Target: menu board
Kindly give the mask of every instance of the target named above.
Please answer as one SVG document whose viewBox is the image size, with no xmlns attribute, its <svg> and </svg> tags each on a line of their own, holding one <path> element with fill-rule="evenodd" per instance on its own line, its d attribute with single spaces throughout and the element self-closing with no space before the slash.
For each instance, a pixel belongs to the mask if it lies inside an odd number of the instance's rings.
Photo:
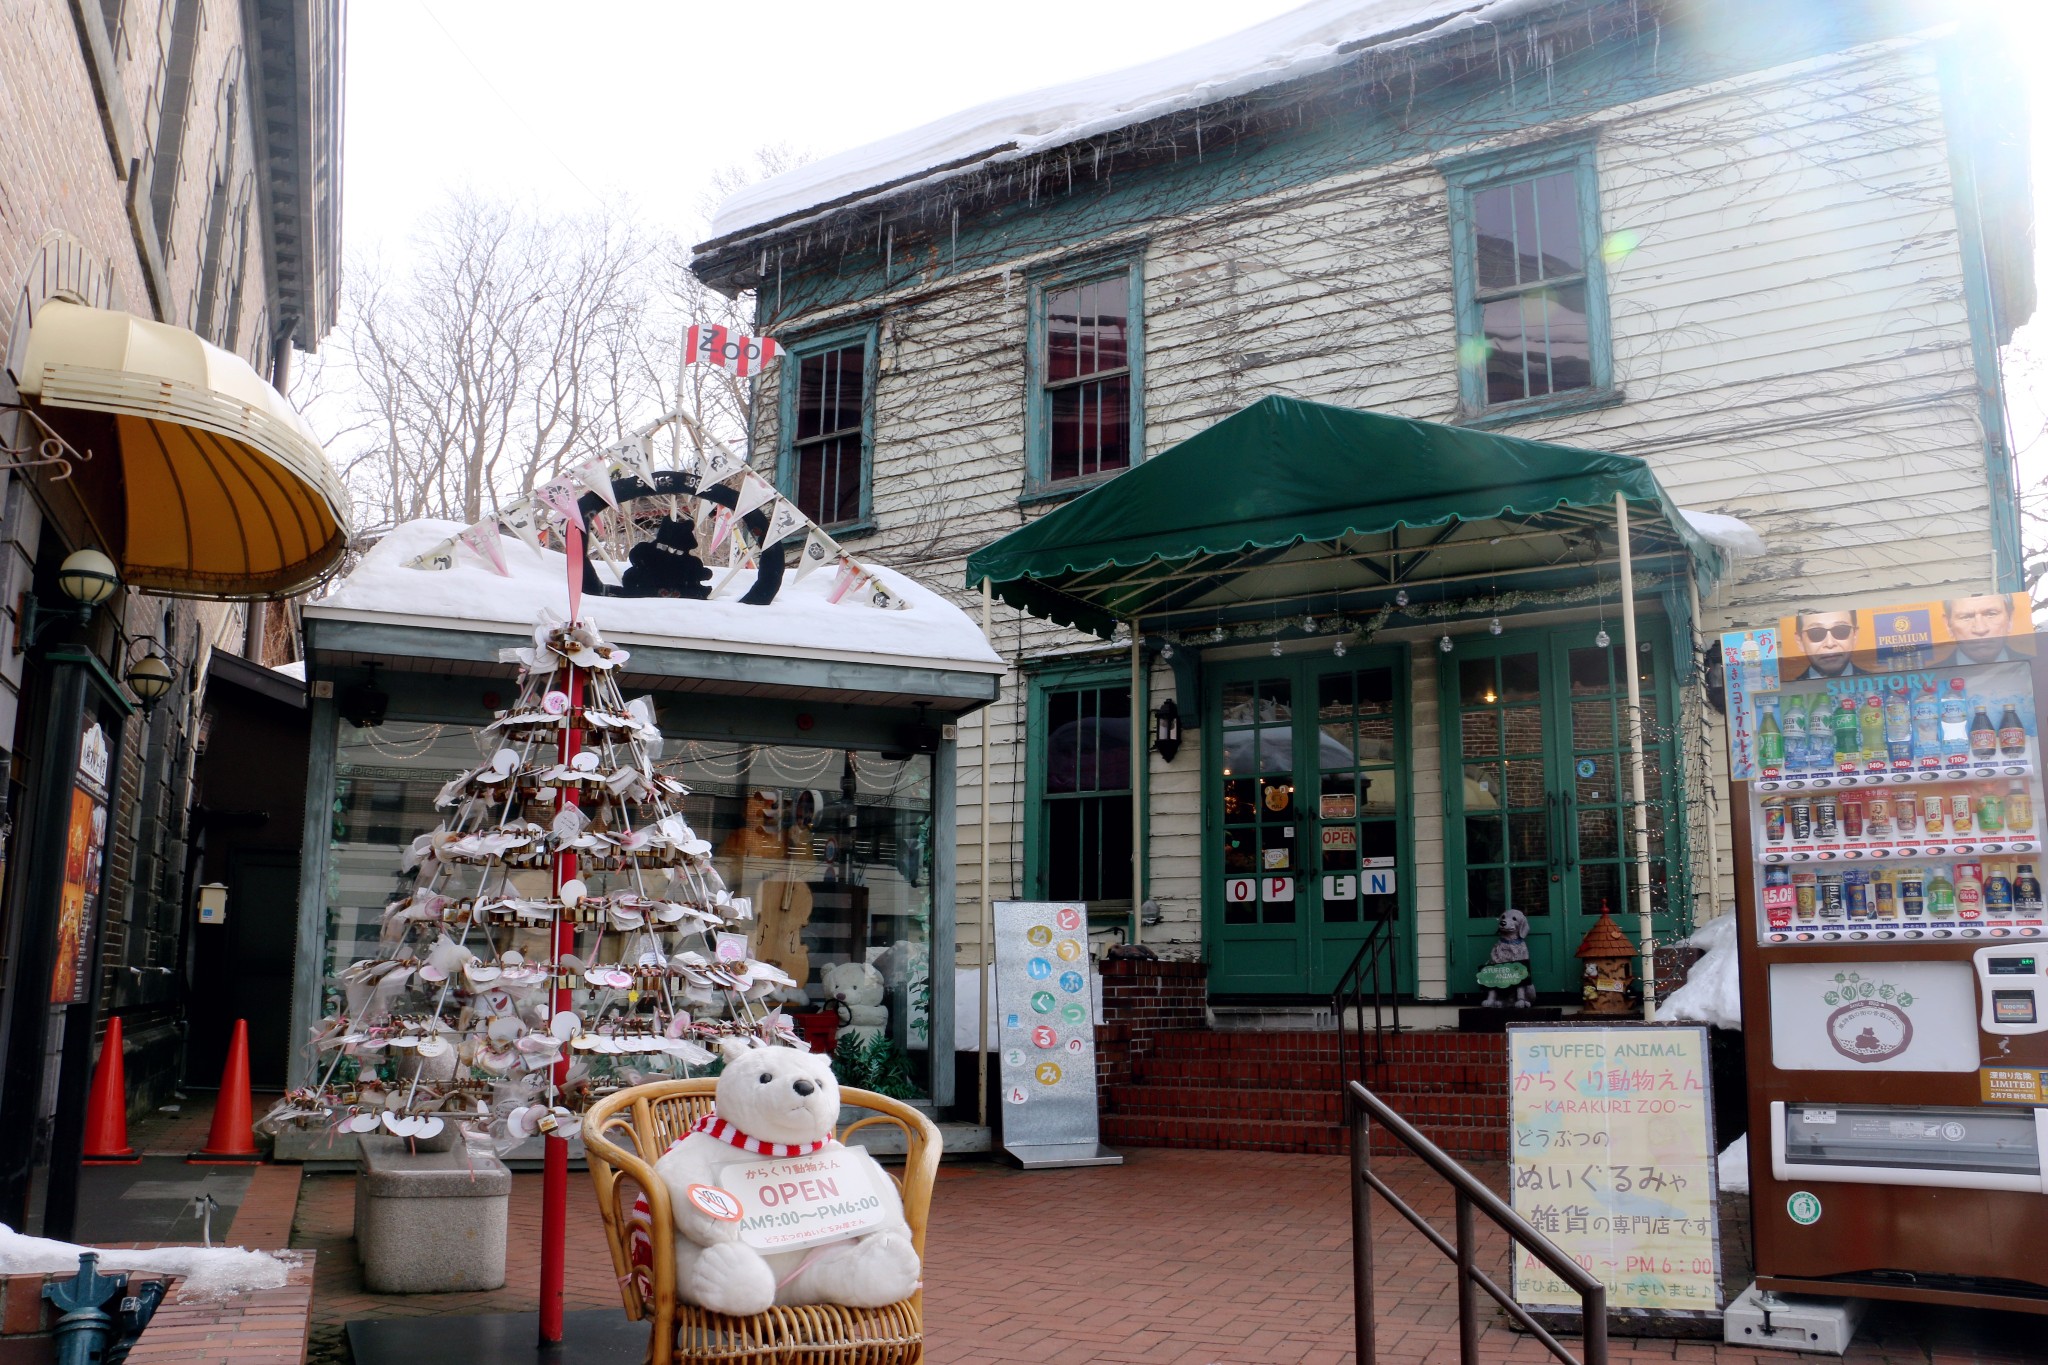
<svg viewBox="0 0 2048 1365">
<path fill-rule="evenodd" d="M 1713 1312 L 1721 1307 L 1714 1147 L 1705 1028 L 1640 1024 L 1611 1027 L 1509 1026 L 1512 1207 L 1606 1286 L 1610 1309 Z M 1525 1248 L 1516 1248 L 1514 1296 L 1527 1307 L 1578 1309 L 1579 1297 Z"/>
<path fill-rule="evenodd" d="M 994 907 L 1002 1141 L 1012 1157 L 1027 1167 L 1120 1164 L 1122 1158 L 1099 1145 L 1092 977 L 1085 905 L 1077 902 L 997 901 Z"/>
</svg>

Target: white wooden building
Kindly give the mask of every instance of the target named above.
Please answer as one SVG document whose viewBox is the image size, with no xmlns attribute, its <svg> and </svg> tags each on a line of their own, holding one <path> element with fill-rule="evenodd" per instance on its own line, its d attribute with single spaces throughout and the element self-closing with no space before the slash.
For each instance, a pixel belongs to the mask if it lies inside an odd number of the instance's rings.
<svg viewBox="0 0 2048 1365">
<path fill-rule="evenodd" d="M 995 105 L 753 186 L 724 205 L 693 269 L 721 291 L 748 291 L 788 358 L 761 380 L 754 460 L 852 551 L 979 602 L 967 557 L 1266 398 L 1305 402 L 1640 458 L 1675 506 L 1741 518 L 1767 550 L 1730 560 L 1691 616 L 1682 561 L 1639 601 L 1651 732 L 1653 886 L 1662 923 L 1681 929 L 1721 899 L 1720 719 L 1705 702 L 1706 641 L 1811 604 L 1889 603 L 2019 587 L 2016 485 L 2002 415 L 1997 349 L 2033 310 L 2024 109 L 1997 35 L 1958 29 L 1935 4 L 1326 0 L 1185 59 Z M 1546 575 L 1469 540 L 1458 572 L 1389 579 L 1305 579 L 1297 597 L 1248 598 L 1242 582 L 1196 584 L 1142 627 L 1142 713 L 1174 701 L 1186 733 L 1172 761 L 1153 748 L 1139 777 L 1141 857 L 1131 859 L 1130 637 L 1102 638 L 996 603 L 992 639 L 1014 665 L 999 701 L 960 732 L 959 934 L 962 966 L 978 954 L 983 763 L 989 771 L 989 894 L 1085 898 L 1125 934 L 1138 898 L 1157 908 L 1142 937 L 1163 954 L 1207 959 L 1212 999 L 1327 994 L 1365 923 L 1393 921 L 1406 991 L 1426 1002 L 1465 995 L 1505 903 L 1533 911 L 1542 989 L 1573 988 L 1571 950 L 1602 907 L 1631 908 L 1617 760 L 1623 690 L 1613 533 L 1594 525 Z M 1389 895 L 1335 907 L 1310 873 L 1345 857 L 1394 871 Z M 1304 875 L 1285 912 L 1225 903 L 1232 878 L 1280 870 Z M 1285 473 L 1249 446 L 1231 478 L 1175 496 L 1227 500 Z M 1372 463 L 1332 503 L 1372 501 Z"/>
</svg>

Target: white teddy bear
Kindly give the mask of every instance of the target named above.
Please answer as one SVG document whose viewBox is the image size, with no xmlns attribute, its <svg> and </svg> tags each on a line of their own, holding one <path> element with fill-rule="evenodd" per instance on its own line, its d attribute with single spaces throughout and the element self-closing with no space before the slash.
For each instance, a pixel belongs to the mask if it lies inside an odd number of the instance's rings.
<svg viewBox="0 0 2048 1365">
<path fill-rule="evenodd" d="M 840 1146 L 832 1136 L 840 1111 L 840 1091 L 826 1056 L 786 1047 L 746 1047 L 727 1047 L 727 1062 L 716 1086 L 715 1110 L 656 1162 L 655 1172 L 669 1189 L 676 1228 L 676 1288 L 680 1298 L 719 1313 L 749 1316 L 777 1304 L 829 1303 L 876 1308 L 907 1298 L 918 1286 L 921 1267 L 895 1184 L 863 1148 Z M 827 1150 L 855 1177 L 862 1176 L 879 1205 L 852 1239 L 766 1252 L 748 1243 L 765 1239 L 748 1226 L 756 1213 L 732 1186 L 740 1183 L 735 1167 L 759 1169 L 775 1159 L 797 1160 Z M 766 1196 L 778 1183 L 771 1177 L 760 1188 Z"/>
<path fill-rule="evenodd" d="M 848 1012 L 841 1031 L 851 1033 L 865 1043 L 886 1030 L 889 1012 L 885 1004 L 885 982 L 881 972 L 873 966 L 858 962 L 845 962 L 826 968 L 820 978 L 828 1003 L 843 1004 Z"/>
</svg>

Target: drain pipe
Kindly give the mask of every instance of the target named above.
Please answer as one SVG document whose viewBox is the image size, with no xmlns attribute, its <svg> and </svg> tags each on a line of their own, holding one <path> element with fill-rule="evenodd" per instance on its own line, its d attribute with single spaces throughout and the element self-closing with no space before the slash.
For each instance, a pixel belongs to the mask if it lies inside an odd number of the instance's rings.
<svg viewBox="0 0 2048 1365">
<path fill-rule="evenodd" d="M 130 1279 L 125 1272 L 107 1276 L 97 1273 L 98 1252 L 81 1252 L 78 1270 L 72 1279 L 44 1284 L 42 1296 L 62 1313 L 54 1328 L 57 1365 L 119 1365 L 155 1311 L 165 1289 L 162 1281 L 147 1281 L 134 1296 L 126 1293 Z M 106 1311 L 106 1305 L 118 1301 L 118 1317 Z"/>
</svg>

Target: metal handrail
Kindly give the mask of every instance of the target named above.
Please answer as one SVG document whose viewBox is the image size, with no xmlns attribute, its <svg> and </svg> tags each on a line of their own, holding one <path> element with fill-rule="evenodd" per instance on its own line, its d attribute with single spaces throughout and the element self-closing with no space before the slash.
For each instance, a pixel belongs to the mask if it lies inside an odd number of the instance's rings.
<svg viewBox="0 0 2048 1365">
<path fill-rule="evenodd" d="M 1607 1365 L 1606 1287 L 1362 1084 L 1349 1081 L 1345 1089 L 1350 1112 L 1352 1167 L 1351 1191 L 1356 1359 L 1359 1365 L 1373 1365 L 1376 1359 L 1370 1191 L 1376 1191 L 1456 1266 L 1461 1365 L 1476 1365 L 1480 1330 L 1475 1289 L 1482 1289 L 1565 1365 Z M 1577 1358 L 1476 1264 L 1475 1208 L 1508 1234 L 1512 1244 L 1526 1248 L 1579 1294 L 1585 1357 Z M 1370 1125 L 1375 1119 L 1452 1186 L 1456 1201 L 1455 1238 L 1447 1239 L 1370 1170 Z"/>
<path fill-rule="evenodd" d="M 1367 1074 L 1366 1035 L 1363 1023 L 1363 993 L 1368 973 L 1371 981 L 1370 997 L 1373 1014 L 1371 1065 L 1383 1067 L 1387 1060 L 1385 1044 L 1388 1012 L 1391 1016 L 1391 1031 L 1401 1031 L 1397 971 L 1393 963 L 1388 963 L 1388 982 L 1382 986 L 1381 965 L 1396 943 L 1390 918 L 1375 921 L 1332 993 L 1332 1010 L 1337 1022 L 1340 1080 L 1363 1082 Z M 1355 1008 L 1360 1014 L 1356 1040 L 1357 1066 L 1355 1077 L 1348 1065 L 1351 1050 L 1346 1046 L 1346 1017 Z"/>
</svg>

